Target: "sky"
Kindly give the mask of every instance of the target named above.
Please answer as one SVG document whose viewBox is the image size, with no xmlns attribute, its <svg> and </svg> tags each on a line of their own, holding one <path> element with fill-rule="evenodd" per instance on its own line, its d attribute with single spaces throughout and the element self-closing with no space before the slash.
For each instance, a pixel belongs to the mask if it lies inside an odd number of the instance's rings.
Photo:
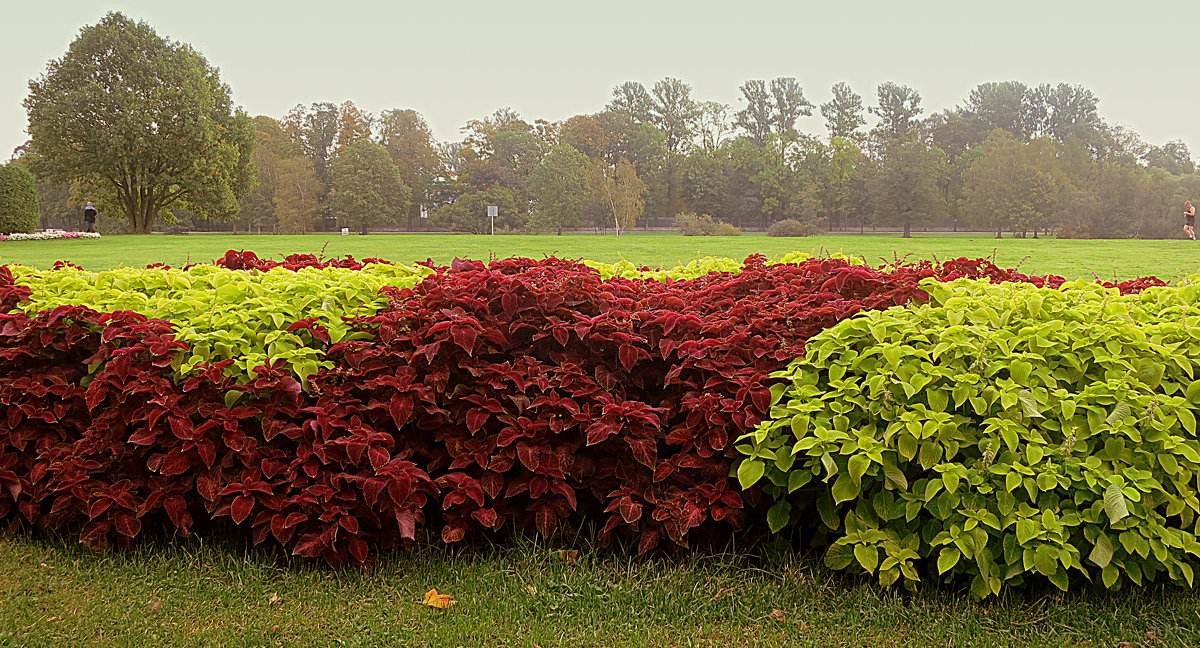
<svg viewBox="0 0 1200 648">
<path fill-rule="evenodd" d="M 0 26 L 0 161 L 27 139 L 24 101 L 30 80 L 44 73 L 47 63 L 62 56 L 80 29 L 114 10 L 151 24 L 160 35 L 191 44 L 219 68 L 235 99 L 249 114 L 280 118 L 294 105 L 349 100 L 373 114 L 399 107 L 421 112 L 438 140 L 458 140 L 464 123 L 510 106 L 528 120 L 558 121 L 603 109 L 616 85 L 632 79 L 648 86 L 669 75 L 692 85 L 694 98 L 743 107 L 738 88 L 747 80 L 795 76 L 814 105 L 829 101 L 831 85 L 844 80 L 872 106 L 877 85 L 890 80 L 918 89 L 926 115 L 962 104 L 971 89 L 982 82 L 1016 80 L 1029 84 L 1068 82 L 1090 88 L 1100 99 L 1099 112 L 1106 120 L 1132 128 L 1153 145 L 1180 138 L 1200 153 L 1200 3 L 1153 0 L 1134 2 L 1055 0 L 809 2 L 805 0 L 706 2 L 608 0 L 588 3 L 538 0 L 339 2 L 275 2 L 208 0 L 204 2 L 53 0 L 11 3 Z M 801 130 L 824 136 L 824 120 L 817 114 L 799 121 Z"/>
</svg>

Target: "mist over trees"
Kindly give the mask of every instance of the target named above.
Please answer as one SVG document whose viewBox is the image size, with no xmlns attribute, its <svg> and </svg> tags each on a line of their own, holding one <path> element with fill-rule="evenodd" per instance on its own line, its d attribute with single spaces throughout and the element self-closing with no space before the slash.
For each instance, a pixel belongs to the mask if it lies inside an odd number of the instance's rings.
<svg viewBox="0 0 1200 648">
<path fill-rule="evenodd" d="M 86 197 L 127 218 L 126 230 L 148 231 L 158 217 L 184 228 L 234 227 L 234 231 L 301 233 L 333 228 L 492 232 L 487 206 L 497 206 L 496 232 L 561 232 L 571 229 L 618 233 L 633 227 L 670 228 L 677 213 L 695 213 L 739 228 L 764 229 L 780 221 L 797 221 L 806 232 L 927 229 L 985 231 L 997 236 L 1180 237 L 1182 200 L 1199 197 L 1200 177 L 1185 142 L 1146 143 L 1135 131 L 1102 118 L 1099 97 L 1085 87 L 1063 83 L 1031 86 L 1016 80 L 980 83 L 955 107 L 930 113 L 917 89 L 892 80 L 864 90 L 839 81 L 828 89 L 805 88 L 799 78 L 748 79 L 738 87 L 737 106 L 697 97 L 686 80 L 668 77 L 648 85 L 632 80 L 614 86 L 607 105 L 558 121 L 530 118 L 505 107 L 462 125 L 458 140 L 438 141 L 419 112 L 400 106 L 374 115 L 345 100 L 299 104 L 284 115 L 249 118 L 231 105 L 228 89 L 192 47 L 157 37 L 149 26 L 110 12 L 98 25 L 85 28 L 65 56 L 29 85 L 30 142 L 18 152 L 36 175 L 43 225 L 63 227 L 79 219 L 78 203 Z M 143 191 L 120 187 L 124 168 L 136 168 Z M 816 116 L 823 130 L 804 132 L 800 118 Z M 136 55 L 156 61 L 152 66 L 131 65 Z M 103 80 L 128 79 L 129 88 Z M 101 217 L 101 230 L 117 221 Z"/>
</svg>

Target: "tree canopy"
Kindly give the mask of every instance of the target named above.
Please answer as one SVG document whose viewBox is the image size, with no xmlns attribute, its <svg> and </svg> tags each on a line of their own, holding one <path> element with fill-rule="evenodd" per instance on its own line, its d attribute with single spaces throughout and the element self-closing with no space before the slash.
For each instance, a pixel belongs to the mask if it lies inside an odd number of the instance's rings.
<svg viewBox="0 0 1200 648">
<path fill-rule="evenodd" d="M 31 166 L 36 174 L 51 181 L 78 182 L 101 208 L 125 215 L 133 232 L 148 233 L 156 219 L 169 215 L 168 209 L 185 209 L 200 217 L 236 214 L 240 201 L 254 185 L 254 128 L 251 119 L 233 106 L 228 86 L 221 82 L 218 71 L 190 46 L 161 37 L 145 22 L 135 22 L 120 13 L 111 12 L 95 25 L 84 27 L 62 58 L 50 62 L 46 74 L 30 82 L 30 93 L 24 103 L 29 121 Z"/>
</svg>

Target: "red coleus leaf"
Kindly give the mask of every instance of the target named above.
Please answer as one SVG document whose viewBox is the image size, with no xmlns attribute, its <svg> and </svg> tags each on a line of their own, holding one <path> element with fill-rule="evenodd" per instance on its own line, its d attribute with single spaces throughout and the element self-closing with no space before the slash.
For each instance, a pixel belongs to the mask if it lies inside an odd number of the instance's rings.
<svg viewBox="0 0 1200 648">
<path fill-rule="evenodd" d="M 377 471 L 389 462 L 391 457 L 389 453 L 385 448 L 378 446 L 371 446 L 368 451 L 368 455 L 372 468 Z"/>
<path fill-rule="evenodd" d="M 636 363 L 639 357 L 639 350 L 631 345 L 626 344 L 619 347 L 618 352 L 620 362 L 626 370 L 631 370 Z"/>
<path fill-rule="evenodd" d="M 232 518 L 235 523 L 240 524 L 248 517 L 253 508 L 254 502 L 252 498 L 242 495 L 238 495 L 233 500 L 230 507 L 230 513 Z"/>
<path fill-rule="evenodd" d="M 475 328 L 469 326 L 459 325 L 455 325 L 451 327 L 451 333 L 454 343 L 464 349 L 468 355 L 472 355 L 474 350 L 476 340 L 478 333 Z"/>
<path fill-rule="evenodd" d="M 630 497 L 626 496 L 620 500 L 618 511 L 624 521 L 628 524 L 632 524 L 640 519 L 642 512 L 642 506 L 634 501 Z"/>
</svg>

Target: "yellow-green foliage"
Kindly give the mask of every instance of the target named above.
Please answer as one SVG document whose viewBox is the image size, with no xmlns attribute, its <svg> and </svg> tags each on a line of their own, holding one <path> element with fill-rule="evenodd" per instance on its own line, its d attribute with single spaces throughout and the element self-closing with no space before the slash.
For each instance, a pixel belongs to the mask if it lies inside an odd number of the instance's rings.
<svg viewBox="0 0 1200 648">
<path fill-rule="evenodd" d="M 593 269 L 604 279 L 615 277 L 635 279 L 647 279 L 659 281 L 695 279 L 715 272 L 728 272 L 735 273 L 741 271 L 744 262 L 729 258 L 708 256 L 696 259 L 688 263 L 667 269 L 649 270 L 640 270 L 638 266 L 625 260 L 612 264 L 589 260 L 582 260 L 583 264 Z M 798 251 L 785 254 L 780 258 L 768 263 L 801 263 L 815 257 L 810 254 Z M 851 265 L 864 265 L 862 258 L 848 257 L 841 253 L 834 253 L 827 258 L 847 260 Z"/>
<path fill-rule="evenodd" d="M 1060 290 L 962 280 L 947 285 L 928 280 L 922 284 L 934 300 L 927 305 L 870 312 L 845 321 L 808 340 L 807 355 L 774 376 L 787 381 L 773 388 L 772 418 L 741 439 L 738 476 L 744 487 L 760 482 L 777 501 L 766 516 L 773 531 L 794 523 L 813 525 L 801 536 L 827 548 L 826 563 L 833 568 L 866 570 L 885 584 L 964 577 L 981 598 L 1041 577 L 1063 589 L 1084 579 L 1109 587 L 1169 580 L 1190 586 L 1200 562 L 1200 454 L 1196 418 L 1200 405 L 1200 285 L 1154 288 L 1129 297 L 1091 283 L 1069 283 Z"/>
<path fill-rule="evenodd" d="M 322 343 L 315 342 L 308 331 L 286 332 L 295 321 L 315 317 L 328 329 L 332 343 L 353 335 L 343 317 L 374 314 L 387 303 L 378 293 L 383 286 L 412 287 L 432 271 L 422 266 L 371 264 L 360 270 L 334 268 L 290 270 L 278 268 L 266 272 L 235 270 L 200 264 L 187 269 L 130 268 L 93 272 L 67 267 L 54 271 L 10 265 L 18 284 L 30 287 L 33 295 L 23 308 L 30 313 L 63 305 L 83 305 L 101 312 L 127 310 L 169 321 L 178 326 L 178 338 L 191 345 L 192 356 L 177 359 L 175 366 L 184 374 L 200 363 L 234 359 L 228 373 L 238 377 L 249 376 L 253 368 L 270 359 L 284 359 L 302 379 L 324 366 Z"/>
</svg>

